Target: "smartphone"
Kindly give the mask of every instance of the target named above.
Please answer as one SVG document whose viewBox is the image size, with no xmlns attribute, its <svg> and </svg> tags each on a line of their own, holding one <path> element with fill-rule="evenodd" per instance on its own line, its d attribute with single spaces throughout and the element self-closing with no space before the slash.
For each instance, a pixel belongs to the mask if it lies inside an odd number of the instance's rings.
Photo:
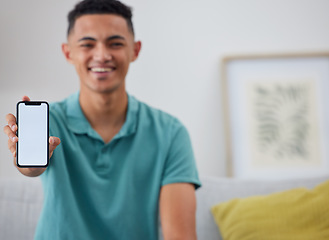
<svg viewBox="0 0 329 240">
<path fill-rule="evenodd" d="M 17 167 L 47 167 L 49 163 L 49 106 L 47 102 L 43 101 L 22 101 L 17 103 L 17 110 L 16 114 L 17 120 L 17 136 L 18 138 L 16 155 L 17 163 Z"/>
</svg>

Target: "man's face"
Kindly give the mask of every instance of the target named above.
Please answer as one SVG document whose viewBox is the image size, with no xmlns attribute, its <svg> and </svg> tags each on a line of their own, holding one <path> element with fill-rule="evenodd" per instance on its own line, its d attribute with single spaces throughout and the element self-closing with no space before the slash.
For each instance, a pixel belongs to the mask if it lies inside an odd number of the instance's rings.
<svg viewBox="0 0 329 240">
<path fill-rule="evenodd" d="M 110 93 L 118 89 L 125 90 L 125 79 L 130 62 L 134 61 L 137 57 L 141 46 L 141 42 L 134 42 L 134 38 L 132 33 L 129 29 L 126 20 L 121 16 L 110 14 L 95 14 L 93 15 L 84 15 L 78 18 L 68 38 L 68 43 L 62 45 L 63 52 L 67 60 L 74 65 L 79 76 L 81 88 L 84 88 L 101 93 Z"/>
</svg>

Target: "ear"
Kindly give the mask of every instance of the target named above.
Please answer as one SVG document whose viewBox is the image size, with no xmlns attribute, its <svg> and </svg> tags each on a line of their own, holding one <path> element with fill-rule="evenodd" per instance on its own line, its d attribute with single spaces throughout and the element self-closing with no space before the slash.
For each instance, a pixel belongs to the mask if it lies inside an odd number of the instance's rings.
<svg viewBox="0 0 329 240">
<path fill-rule="evenodd" d="M 132 62 L 136 60 L 138 58 L 141 48 L 141 41 L 138 41 L 134 42 L 134 50 Z"/>
<path fill-rule="evenodd" d="M 69 43 L 63 43 L 62 46 L 62 51 L 67 61 L 72 64 L 71 53 L 70 48 L 68 44 Z"/>
</svg>

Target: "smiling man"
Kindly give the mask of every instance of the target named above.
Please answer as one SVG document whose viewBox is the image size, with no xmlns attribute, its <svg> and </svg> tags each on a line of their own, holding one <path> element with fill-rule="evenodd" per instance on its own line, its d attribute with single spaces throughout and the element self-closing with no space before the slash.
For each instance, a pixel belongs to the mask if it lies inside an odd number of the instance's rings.
<svg viewBox="0 0 329 240">
<path fill-rule="evenodd" d="M 69 23 L 67 42 L 62 45 L 62 50 L 67 61 L 74 66 L 80 80 L 80 91 L 60 102 L 52 103 L 50 107 L 50 132 L 53 137 L 49 138 L 51 160 L 48 168 L 40 169 L 17 169 L 23 174 L 29 176 L 41 175 L 44 191 L 44 205 L 37 228 L 35 239 L 59 240 L 66 239 L 104 239 L 133 240 L 158 239 L 158 221 L 160 217 L 164 239 L 196 239 L 195 218 L 196 205 L 195 190 L 200 184 L 189 136 L 185 128 L 176 118 L 142 103 L 126 92 L 125 81 L 130 63 L 136 60 L 141 48 L 141 42 L 135 40 L 130 8 L 117 1 L 107 0 L 86 0 L 77 4 L 68 16 Z M 8 125 L 4 129 L 9 138 L 9 149 L 16 158 L 16 118 L 11 114 L 7 114 Z M 30 100 L 26 96 L 22 100 Z"/>
</svg>

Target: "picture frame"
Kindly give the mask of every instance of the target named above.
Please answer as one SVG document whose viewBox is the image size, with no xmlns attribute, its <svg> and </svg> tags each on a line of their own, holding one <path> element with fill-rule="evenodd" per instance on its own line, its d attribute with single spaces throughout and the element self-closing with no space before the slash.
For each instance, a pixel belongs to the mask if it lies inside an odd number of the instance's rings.
<svg viewBox="0 0 329 240">
<path fill-rule="evenodd" d="M 227 56 L 223 58 L 221 67 L 222 75 L 222 89 L 227 159 L 227 176 L 237 178 L 264 179 L 301 178 L 329 174 L 329 122 L 329 108 L 326 101 L 329 100 L 329 52 L 315 52 L 313 53 L 273 54 Z"/>
</svg>

